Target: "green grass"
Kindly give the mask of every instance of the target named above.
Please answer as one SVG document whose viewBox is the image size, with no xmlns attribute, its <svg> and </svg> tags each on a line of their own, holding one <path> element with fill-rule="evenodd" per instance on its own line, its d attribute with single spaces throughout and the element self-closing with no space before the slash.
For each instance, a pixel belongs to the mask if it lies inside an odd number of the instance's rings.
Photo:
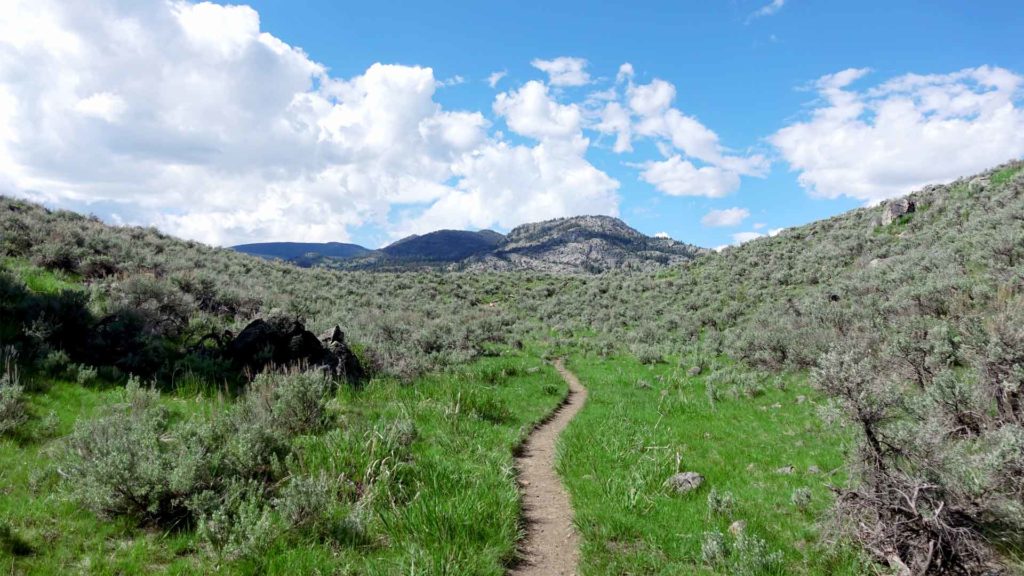
<svg viewBox="0 0 1024 576">
<path fill-rule="evenodd" d="M 58 271 L 51 271 L 34 265 L 23 259 L 5 258 L 0 261 L 0 268 L 8 269 L 24 282 L 30 291 L 39 294 L 57 294 L 63 290 L 83 290 L 80 279 L 74 275 Z"/>
<path fill-rule="evenodd" d="M 1016 167 L 1009 167 L 996 172 L 990 177 L 990 183 L 994 185 L 1002 185 L 1010 181 L 1015 176 L 1022 171 L 1024 167 L 1018 166 Z"/>
<path fill-rule="evenodd" d="M 6 523 L 20 553 L 0 551 L 0 572 L 44 574 L 222 573 L 441 574 L 503 574 L 512 557 L 519 534 L 520 503 L 512 466 L 513 450 L 538 421 L 563 399 L 567 388 L 551 367 L 527 355 L 485 358 L 458 371 L 422 378 L 412 385 L 377 379 L 361 390 L 342 388 L 336 399 L 337 426 L 325 434 L 300 438 L 298 445 L 304 470 L 343 474 L 358 486 L 374 482 L 378 491 L 366 506 L 364 536 L 345 543 L 328 543 L 283 535 L 258 559 L 224 564 L 206 554 L 191 531 L 167 532 L 135 527 L 130 522 L 101 520 L 68 499 L 54 467 L 62 436 L 70 432 L 77 418 L 86 418 L 122 398 L 119 387 L 89 388 L 66 382 L 48 382 L 45 391 L 31 395 L 32 424 L 22 438 L 0 438 L 0 530 Z M 220 400 L 203 396 L 166 394 L 164 399 L 178 415 L 216 409 Z M 416 431 L 413 442 L 403 447 L 387 440 L 397 421 Z"/>
<path fill-rule="evenodd" d="M 815 410 L 816 397 L 799 376 L 787 377 L 784 390 L 769 384 L 757 398 L 731 398 L 726 383 L 718 383 L 722 398 L 711 407 L 704 377 L 688 378 L 684 369 L 663 363 L 649 368 L 629 359 L 596 360 L 574 357 L 569 365 L 591 392 L 586 408 L 569 426 L 560 445 L 559 469 L 572 495 L 577 524 L 582 534 L 582 574 L 731 574 L 740 570 L 735 565 L 707 566 L 700 559 L 704 532 L 721 531 L 729 544 L 728 527 L 736 519 L 747 522 L 746 533 L 765 540 L 769 551 L 781 551 L 784 566 L 767 574 L 860 574 L 854 557 L 822 550 L 815 521 L 831 502 L 826 484 L 843 480 L 839 474 L 828 474 L 841 468 L 843 438 L 824 427 Z M 678 471 L 697 471 L 706 478 L 700 490 L 680 497 L 663 487 L 665 480 Z M 736 503 L 731 513 L 709 515 L 707 500 L 710 489 L 731 493 Z M 810 505 L 801 511 L 791 500 L 797 488 L 808 488 L 812 495 Z M 793 474 L 778 474 L 778 468 L 794 466 Z M 799 395 L 810 400 L 798 404 Z M 820 473 L 807 472 L 814 465 Z"/>
</svg>

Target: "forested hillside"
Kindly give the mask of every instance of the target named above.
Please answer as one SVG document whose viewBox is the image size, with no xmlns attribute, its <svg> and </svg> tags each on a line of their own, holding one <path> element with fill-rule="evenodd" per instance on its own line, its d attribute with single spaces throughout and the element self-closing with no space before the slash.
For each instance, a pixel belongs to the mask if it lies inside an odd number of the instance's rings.
<svg viewBox="0 0 1024 576">
<path fill-rule="evenodd" d="M 662 404 L 706 402 L 711 431 L 716 402 L 732 397 L 736 411 L 792 381 L 810 381 L 815 422 L 846 439 L 842 472 L 816 481 L 817 514 L 785 521 L 815 527 L 814 550 L 856 550 L 846 573 L 883 567 L 904 574 L 1020 573 L 1024 547 L 1024 163 L 1016 162 L 878 206 L 864 208 L 684 262 L 642 270 L 586 275 L 488 271 L 383 273 L 303 268 L 171 238 L 152 229 L 107 226 L 96 219 L 8 198 L 0 199 L 0 339 L 5 351 L 0 430 L 9 439 L 7 462 L 31 451 L 38 494 L 60 493 L 89 513 L 71 533 L 99 519 L 165 530 L 187 529 L 161 561 L 201 573 L 211 554 L 239 571 L 281 570 L 299 549 L 334 556 L 340 573 L 387 573 L 419 564 L 428 573 L 499 573 L 514 559 L 517 501 L 507 467 L 512 446 L 565 392 L 541 359 L 565 354 L 605 383 L 593 401 L 663 385 L 646 414 L 671 427 L 675 416 Z M 584 568 L 596 575 L 627 556 L 644 554 L 710 573 L 840 573 L 766 534 L 753 541 L 707 529 L 694 548 L 600 542 L 612 528 L 595 525 L 585 530 Z M 238 362 L 231 346 L 258 317 L 302 337 L 337 327 L 365 377 L 334 381 L 287 358 L 260 376 L 265 363 Z M 0 543 L 49 568 L 39 518 L 24 517 L 0 528 Z M 100 391 L 87 399 L 98 408 L 74 413 L 60 407 L 78 388 Z M 400 536 L 440 530 L 467 552 L 456 553 L 451 544 Z M 471 455 L 442 459 L 455 446 L 487 455 L 491 470 L 474 465 Z M 442 483 L 454 491 L 443 506 L 418 496 Z M 470 526 L 489 513 L 501 518 L 493 534 L 476 534 Z M 602 442 L 575 445 L 566 474 Z M 460 488 L 487 501 L 474 510 L 456 505 Z M 446 442 L 469 433 L 486 435 L 486 447 Z M 318 516 L 306 510 L 322 499 L 341 503 Z M 269 565 L 252 559 L 267 548 L 278 550 Z M 648 421 L 621 434 L 655 434 Z M 388 564 L 360 564 L 373 554 L 388 554 Z M 587 495 L 584 471 L 568 484 Z M 138 556 L 166 544 L 136 542 Z M 790 441 L 781 433 L 757 439 L 781 445 Z M 654 476 L 635 486 L 660 486 Z"/>
</svg>

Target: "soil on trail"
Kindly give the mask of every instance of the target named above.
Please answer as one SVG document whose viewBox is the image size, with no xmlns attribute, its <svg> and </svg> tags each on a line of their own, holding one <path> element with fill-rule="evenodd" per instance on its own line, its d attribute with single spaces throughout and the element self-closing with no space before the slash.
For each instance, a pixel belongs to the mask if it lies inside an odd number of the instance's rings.
<svg viewBox="0 0 1024 576">
<path fill-rule="evenodd" d="M 564 362 L 560 359 L 555 362 L 555 367 L 568 384 L 570 391 L 566 401 L 547 422 L 535 429 L 524 444 L 522 452 L 516 461 L 523 501 L 526 534 L 520 546 L 521 562 L 510 571 L 511 576 L 568 576 L 576 574 L 579 556 L 578 536 L 573 524 L 573 512 L 569 496 L 555 470 L 555 448 L 559 435 L 582 407 L 588 393 L 575 376 L 564 367 Z"/>
</svg>

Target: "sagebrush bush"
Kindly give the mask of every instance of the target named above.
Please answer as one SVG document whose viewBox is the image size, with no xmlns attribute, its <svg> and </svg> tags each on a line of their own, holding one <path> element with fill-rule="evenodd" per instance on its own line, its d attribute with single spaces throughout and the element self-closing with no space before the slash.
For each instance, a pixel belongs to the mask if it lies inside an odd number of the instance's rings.
<svg viewBox="0 0 1024 576">
<path fill-rule="evenodd" d="M 199 515 L 197 533 L 212 554 L 227 560 L 256 557 L 265 550 L 280 532 L 271 508 L 265 496 L 266 487 L 258 482 L 251 480 L 230 479 L 212 504 L 205 507 L 209 509 Z"/>
<path fill-rule="evenodd" d="M 339 497 L 343 490 L 337 479 L 330 476 L 322 470 L 318 475 L 302 474 L 291 476 L 274 501 L 274 505 L 286 525 L 293 529 L 321 538 L 331 535 L 334 531 L 334 525 L 344 521 L 344 510 L 339 509 Z"/>
<path fill-rule="evenodd" d="M 177 443 L 164 441 L 170 430 L 170 413 L 160 404 L 159 393 L 142 387 L 137 379 L 131 379 L 125 389 L 123 405 L 98 418 L 78 422 L 67 441 L 68 450 L 64 471 L 68 486 L 76 498 L 86 507 L 104 517 L 126 516 L 143 523 L 173 525 L 188 516 L 188 499 L 191 495 L 191 485 L 180 491 L 173 490 L 171 479 L 175 475 L 174 466 L 181 459 L 175 451 L 190 449 Z"/>
<path fill-rule="evenodd" d="M 8 434 L 16 430 L 28 420 L 22 387 L 15 376 L 5 373 L 0 375 L 0 435 Z"/>
<path fill-rule="evenodd" d="M 163 405 L 158 391 L 142 387 L 137 379 L 131 379 L 125 389 L 124 402 L 96 419 L 78 422 L 68 440 L 63 469 L 67 488 L 79 502 L 103 517 L 128 517 L 140 523 L 166 527 L 196 526 L 212 550 L 233 558 L 258 552 L 272 531 L 271 502 L 287 474 L 287 462 L 293 454 L 293 438 L 326 430 L 329 419 L 325 410 L 331 383 L 318 372 L 262 375 L 236 404 L 223 410 L 182 420 Z M 299 510 L 311 506 L 311 484 L 286 484 L 281 499 L 292 521 Z M 326 497 L 338 492 L 325 489 L 316 494 Z"/>
<path fill-rule="evenodd" d="M 701 544 L 701 558 L 704 564 L 714 568 L 722 564 L 725 560 L 727 553 L 725 538 L 721 532 L 713 531 L 704 533 Z"/>
<path fill-rule="evenodd" d="M 16 364 L 17 352 L 13 347 L 2 347 L 0 351 L 0 436 L 14 432 L 29 419 L 24 394 L 24 389 L 20 382 L 19 372 Z"/>
<path fill-rule="evenodd" d="M 735 507 L 735 499 L 731 492 L 719 492 L 716 488 L 712 487 L 708 494 L 707 499 L 708 514 L 710 517 L 721 516 L 729 516 L 733 511 Z"/>
</svg>

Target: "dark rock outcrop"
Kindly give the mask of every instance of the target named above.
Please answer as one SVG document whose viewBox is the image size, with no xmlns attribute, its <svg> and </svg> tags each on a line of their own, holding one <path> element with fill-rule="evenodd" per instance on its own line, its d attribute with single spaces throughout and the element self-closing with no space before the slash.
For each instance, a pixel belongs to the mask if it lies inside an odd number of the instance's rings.
<svg viewBox="0 0 1024 576">
<path fill-rule="evenodd" d="M 225 351 L 228 358 L 239 368 L 251 372 L 259 371 L 268 366 L 289 367 L 293 366 L 320 367 L 329 370 L 333 376 L 346 378 L 350 382 L 358 382 L 365 374 L 357 358 L 344 341 L 344 332 L 337 326 L 320 340 L 299 321 L 282 317 L 273 317 L 268 319 L 257 319 L 251 322 L 232 340 L 227 345 Z"/>
</svg>

